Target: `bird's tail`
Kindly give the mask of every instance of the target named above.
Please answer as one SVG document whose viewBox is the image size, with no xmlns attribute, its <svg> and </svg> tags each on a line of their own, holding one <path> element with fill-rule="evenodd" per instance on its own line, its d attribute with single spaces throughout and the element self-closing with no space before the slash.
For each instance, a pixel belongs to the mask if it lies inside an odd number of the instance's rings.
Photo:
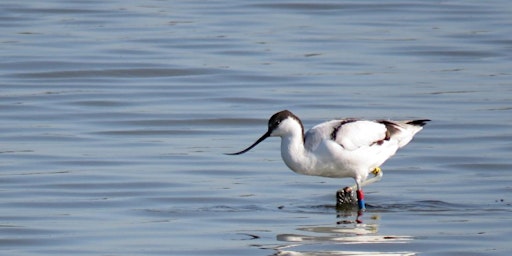
<svg viewBox="0 0 512 256">
<path fill-rule="evenodd" d="M 410 125 L 423 127 L 423 126 L 427 124 L 425 123 L 432 120 L 428 119 L 420 119 L 416 120 L 412 120 L 405 123 Z"/>
<path fill-rule="evenodd" d="M 393 121 L 385 123 L 389 131 L 391 132 L 390 137 L 397 140 L 400 148 L 406 145 L 411 141 L 415 134 L 422 130 L 423 126 L 429 121 L 432 121 L 428 119 L 419 119 L 417 120 L 397 121 Z"/>
</svg>

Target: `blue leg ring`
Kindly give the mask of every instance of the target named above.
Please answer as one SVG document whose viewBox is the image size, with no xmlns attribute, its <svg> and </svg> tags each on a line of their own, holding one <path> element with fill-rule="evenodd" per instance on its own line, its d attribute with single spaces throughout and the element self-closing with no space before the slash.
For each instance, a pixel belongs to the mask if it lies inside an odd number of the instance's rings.
<svg viewBox="0 0 512 256">
<path fill-rule="evenodd" d="M 362 200 L 358 200 L 358 206 L 360 210 L 364 210 L 365 208 L 365 203 L 364 199 L 360 199 Z"/>
</svg>

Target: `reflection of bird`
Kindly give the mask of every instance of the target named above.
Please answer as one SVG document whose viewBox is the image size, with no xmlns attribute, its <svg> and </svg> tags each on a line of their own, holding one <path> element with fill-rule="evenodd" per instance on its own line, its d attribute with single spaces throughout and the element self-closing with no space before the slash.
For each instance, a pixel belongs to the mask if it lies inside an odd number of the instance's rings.
<svg viewBox="0 0 512 256">
<path fill-rule="evenodd" d="M 352 177 L 355 181 L 358 206 L 362 211 L 365 207 L 362 186 L 379 180 L 383 174 L 379 167 L 399 149 L 409 143 L 415 134 L 430 120 L 426 119 L 407 121 L 392 121 L 384 120 L 372 121 L 353 119 L 347 119 L 333 120 L 316 125 L 304 134 L 304 128 L 300 119 L 290 111 L 284 110 L 275 114 L 269 119 L 267 132 L 249 147 L 239 152 L 229 154 L 234 155 L 244 154 L 268 137 L 277 136 L 281 137 L 281 155 L 286 165 L 295 172 L 300 174 L 338 178 Z M 375 177 L 367 179 L 371 172 Z"/>
</svg>

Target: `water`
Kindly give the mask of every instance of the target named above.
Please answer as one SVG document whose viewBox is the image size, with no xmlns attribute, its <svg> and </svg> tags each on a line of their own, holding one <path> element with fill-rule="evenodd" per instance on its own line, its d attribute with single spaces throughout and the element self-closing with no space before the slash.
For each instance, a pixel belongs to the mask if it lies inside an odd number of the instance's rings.
<svg viewBox="0 0 512 256">
<path fill-rule="evenodd" d="M 510 255 L 510 241 L 512 178 L 512 86 L 511 82 L 512 6 L 508 1 L 367 1 L 347 2 L 261 1 L 138 1 L 2 1 L 0 11 L 0 212 L 0 250 L 2 255 L 448 255 Z M 336 117 L 388 118 L 394 119 L 429 118 L 433 120 L 411 143 L 383 166 L 383 180 L 366 188 L 368 208 L 357 225 L 355 212 L 335 210 L 334 191 L 354 181 L 301 176 L 289 171 L 280 159 L 278 139 L 270 139 L 243 156 L 226 156 L 221 153 L 239 151 L 264 133 L 268 116 L 282 109 L 290 109 L 302 118 L 306 127 Z"/>
</svg>

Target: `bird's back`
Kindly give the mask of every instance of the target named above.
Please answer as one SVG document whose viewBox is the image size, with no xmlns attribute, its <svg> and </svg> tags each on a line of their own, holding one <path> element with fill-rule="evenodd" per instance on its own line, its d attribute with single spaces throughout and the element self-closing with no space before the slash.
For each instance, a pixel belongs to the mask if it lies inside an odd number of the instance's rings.
<svg viewBox="0 0 512 256">
<path fill-rule="evenodd" d="M 399 148 L 404 146 L 409 143 L 415 134 L 420 131 L 425 124 L 431 120 L 425 119 L 401 121 L 381 120 L 372 121 L 353 119 L 346 119 L 332 120 L 319 124 L 308 130 L 305 136 L 305 145 L 306 149 L 314 151 L 323 140 L 331 140 L 337 143 L 347 150 L 354 150 L 360 147 L 366 146 L 379 145 L 384 141 L 397 140 Z"/>
<path fill-rule="evenodd" d="M 347 119 L 333 120 L 316 125 L 307 132 L 305 138 L 305 147 L 310 150 L 314 151 L 324 140 L 329 140 L 335 142 L 345 149 L 348 150 L 354 150 L 362 146 L 367 146 L 385 137 L 386 129 L 386 125 L 372 121 L 353 119 Z"/>
</svg>

